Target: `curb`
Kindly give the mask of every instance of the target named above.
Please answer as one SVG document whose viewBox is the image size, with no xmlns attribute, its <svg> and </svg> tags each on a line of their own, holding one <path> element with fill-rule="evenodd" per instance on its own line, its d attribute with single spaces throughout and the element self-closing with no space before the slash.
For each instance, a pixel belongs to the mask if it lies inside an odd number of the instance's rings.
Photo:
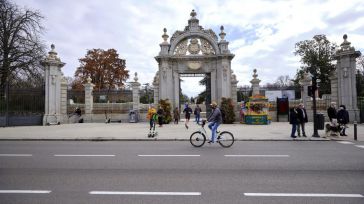
<svg viewBox="0 0 364 204">
<path fill-rule="evenodd" d="M 93 142 L 112 141 L 189 141 L 189 139 L 160 139 L 156 138 L 152 139 L 127 139 L 107 138 L 79 138 L 65 139 L 67 138 L 60 139 L 54 138 L 56 139 L 44 138 L 37 139 L 31 138 L 21 138 L 15 139 L 8 138 L 4 139 L 0 139 L 0 141 L 89 141 Z M 346 140 L 334 140 L 326 139 L 322 138 L 324 139 L 237 139 L 234 141 L 275 141 L 279 142 L 280 141 L 297 141 L 301 142 L 306 141 L 306 142 L 317 141 L 348 141 Z"/>
</svg>

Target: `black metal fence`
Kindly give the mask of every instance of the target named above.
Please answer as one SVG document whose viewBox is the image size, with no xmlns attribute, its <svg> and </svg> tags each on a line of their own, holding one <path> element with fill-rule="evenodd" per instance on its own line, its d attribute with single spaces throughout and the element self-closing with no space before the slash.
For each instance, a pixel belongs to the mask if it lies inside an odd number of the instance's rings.
<svg viewBox="0 0 364 204">
<path fill-rule="evenodd" d="M 21 88 L 9 87 L 7 91 L 5 90 L 0 91 L 0 126 L 14 126 L 37 125 L 42 125 L 42 121 L 45 110 L 45 91 L 44 86 L 37 88 Z"/>
<path fill-rule="evenodd" d="M 358 97 L 357 104 L 360 111 L 360 123 L 364 123 L 364 97 Z"/>
</svg>

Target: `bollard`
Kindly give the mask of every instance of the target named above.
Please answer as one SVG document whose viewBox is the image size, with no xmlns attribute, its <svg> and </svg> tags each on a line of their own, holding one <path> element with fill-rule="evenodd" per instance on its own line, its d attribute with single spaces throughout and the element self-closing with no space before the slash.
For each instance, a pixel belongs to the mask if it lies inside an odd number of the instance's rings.
<svg viewBox="0 0 364 204">
<path fill-rule="evenodd" d="M 356 142 L 357 138 L 357 121 L 354 121 L 354 139 Z"/>
</svg>

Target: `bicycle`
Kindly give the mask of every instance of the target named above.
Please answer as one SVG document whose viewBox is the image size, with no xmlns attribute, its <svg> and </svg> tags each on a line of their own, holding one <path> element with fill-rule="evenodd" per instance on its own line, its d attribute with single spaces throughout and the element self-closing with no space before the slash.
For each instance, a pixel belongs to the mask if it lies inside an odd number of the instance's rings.
<svg viewBox="0 0 364 204">
<path fill-rule="evenodd" d="M 206 137 L 207 133 L 204 127 L 206 123 L 206 120 L 203 120 L 201 126 L 200 130 L 193 132 L 190 137 L 190 143 L 195 147 L 200 147 L 204 145 L 206 141 Z M 222 147 L 227 148 L 232 146 L 235 140 L 233 135 L 231 132 L 227 131 L 223 131 L 221 132 L 217 132 L 217 143 L 219 143 Z"/>
</svg>

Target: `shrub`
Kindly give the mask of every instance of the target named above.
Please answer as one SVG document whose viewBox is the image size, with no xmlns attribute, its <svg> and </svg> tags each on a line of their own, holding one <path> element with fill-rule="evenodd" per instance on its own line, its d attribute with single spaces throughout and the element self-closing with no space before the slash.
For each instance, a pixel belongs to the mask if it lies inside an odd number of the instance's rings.
<svg viewBox="0 0 364 204">
<path fill-rule="evenodd" d="M 159 102 L 159 106 L 161 106 L 163 110 L 164 115 L 163 119 L 165 124 L 169 124 L 172 120 L 171 109 L 171 105 L 168 99 L 163 100 L 162 98 Z"/>
<path fill-rule="evenodd" d="M 221 111 L 223 118 L 223 123 L 226 124 L 232 124 L 235 120 L 235 115 L 233 102 L 231 98 L 224 98 L 223 96 L 221 103 Z"/>
</svg>

